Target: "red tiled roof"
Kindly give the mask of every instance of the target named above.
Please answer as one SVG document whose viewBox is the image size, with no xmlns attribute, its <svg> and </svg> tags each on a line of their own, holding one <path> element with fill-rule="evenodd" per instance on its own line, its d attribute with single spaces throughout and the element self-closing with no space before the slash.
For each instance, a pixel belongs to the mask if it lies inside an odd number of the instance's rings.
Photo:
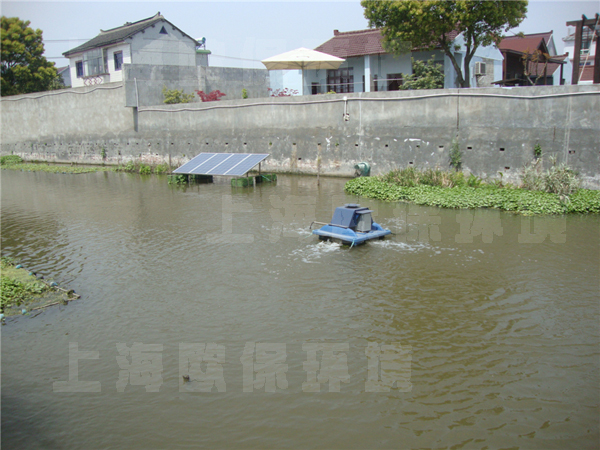
<svg viewBox="0 0 600 450">
<path fill-rule="evenodd" d="M 315 48 L 315 50 L 342 58 L 346 58 L 353 57 L 376 54 L 384 54 L 389 52 L 384 50 L 381 43 L 382 37 L 380 29 L 368 29 L 345 32 L 340 32 L 334 29 L 334 37 L 319 46 Z M 454 31 L 447 34 L 447 38 L 452 41 L 458 36 L 458 32 Z"/>
<path fill-rule="evenodd" d="M 581 76 L 580 81 L 593 81 L 594 67 L 593 65 L 589 66 L 580 67 L 580 71 Z M 583 70 L 583 74 L 581 74 L 581 73 L 582 68 Z"/>
<path fill-rule="evenodd" d="M 542 42 L 546 45 L 552 35 L 552 31 L 543 33 L 529 34 L 523 37 L 513 36 L 503 38 L 498 47 L 501 50 L 509 50 L 524 53 L 530 52 L 534 50 L 539 49 Z"/>
<path fill-rule="evenodd" d="M 539 63 L 528 61 L 528 68 L 529 72 L 532 76 L 536 76 L 542 74 L 544 70 L 545 63 Z M 555 71 L 559 68 L 561 64 L 555 63 L 548 63 L 546 69 L 546 75 L 549 76 L 553 75 Z M 568 56 L 566 53 L 565 55 L 553 56 L 552 60 L 564 61 Z"/>
</svg>

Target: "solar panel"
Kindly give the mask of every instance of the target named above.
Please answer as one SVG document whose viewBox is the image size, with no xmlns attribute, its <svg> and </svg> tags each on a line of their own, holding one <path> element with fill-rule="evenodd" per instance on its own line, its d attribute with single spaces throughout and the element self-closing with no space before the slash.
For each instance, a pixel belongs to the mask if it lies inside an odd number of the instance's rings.
<svg viewBox="0 0 600 450">
<path fill-rule="evenodd" d="M 173 173 L 184 174 L 207 175 L 237 176 L 241 176 L 245 174 L 270 155 L 269 154 L 239 153 L 200 153 L 190 161 L 173 171 Z"/>
</svg>

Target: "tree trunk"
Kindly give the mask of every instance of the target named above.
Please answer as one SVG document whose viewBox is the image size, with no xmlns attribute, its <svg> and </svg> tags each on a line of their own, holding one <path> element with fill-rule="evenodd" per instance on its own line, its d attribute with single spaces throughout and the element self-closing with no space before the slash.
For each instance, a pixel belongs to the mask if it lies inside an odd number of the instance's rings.
<svg viewBox="0 0 600 450">
<path fill-rule="evenodd" d="M 465 78 L 463 86 L 465 88 L 469 88 L 470 86 L 470 63 L 472 59 L 473 54 L 469 54 L 469 52 L 466 52 L 464 59 L 464 76 Z"/>
<path fill-rule="evenodd" d="M 461 69 L 455 58 L 453 53 L 447 48 L 444 49 L 445 54 L 449 57 L 456 73 L 457 78 L 457 82 L 460 88 L 461 88 L 465 87 Z"/>
</svg>

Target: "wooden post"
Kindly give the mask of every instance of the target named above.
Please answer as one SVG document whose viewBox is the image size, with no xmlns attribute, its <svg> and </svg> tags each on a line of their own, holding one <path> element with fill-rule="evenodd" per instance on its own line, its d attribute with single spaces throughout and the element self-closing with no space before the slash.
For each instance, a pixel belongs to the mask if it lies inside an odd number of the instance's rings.
<svg viewBox="0 0 600 450">
<path fill-rule="evenodd" d="M 593 41 L 593 37 L 596 36 L 596 43 L 595 52 L 594 63 L 593 84 L 600 84 L 600 53 L 599 49 L 600 45 L 600 36 L 598 36 L 598 32 L 594 26 L 592 29 L 592 41 L 590 45 L 592 45 Z M 599 23 L 599 15 L 597 12 L 596 17 L 596 23 Z"/>
<path fill-rule="evenodd" d="M 320 180 L 321 162 L 321 158 L 322 148 L 321 143 L 318 144 L 317 159 L 317 186 L 320 186 Z"/>
<path fill-rule="evenodd" d="M 575 34 L 575 43 L 573 63 L 572 81 L 572 85 L 577 85 L 579 80 L 579 74 L 580 66 L 579 68 L 582 39 L 583 27 L 583 21 L 577 21 L 575 24 L 576 29 Z"/>
</svg>

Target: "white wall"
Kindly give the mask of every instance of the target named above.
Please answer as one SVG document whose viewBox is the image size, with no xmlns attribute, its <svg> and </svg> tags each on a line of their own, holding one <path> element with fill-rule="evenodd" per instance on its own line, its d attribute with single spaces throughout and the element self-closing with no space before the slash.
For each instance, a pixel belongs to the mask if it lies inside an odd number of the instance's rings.
<svg viewBox="0 0 600 450">
<path fill-rule="evenodd" d="M 132 63 L 163 66 L 196 66 L 196 43 L 166 22 L 159 22 L 141 32 L 134 35 L 131 40 Z M 168 34 L 160 34 L 160 31 L 163 25 Z"/>
<path fill-rule="evenodd" d="M 110 75 L 110 82 L 117 82 L 123 80 L 123 67 L 117 71 L 115 70 L 114 57 L 114 53 L 123 52 L 123 64 L 131 64 L 131 53 L 129 44 L 122 44 L 117 46 L 109 48 L 107 61 L 108 65 L 108 71 Z"/>
</svg>

